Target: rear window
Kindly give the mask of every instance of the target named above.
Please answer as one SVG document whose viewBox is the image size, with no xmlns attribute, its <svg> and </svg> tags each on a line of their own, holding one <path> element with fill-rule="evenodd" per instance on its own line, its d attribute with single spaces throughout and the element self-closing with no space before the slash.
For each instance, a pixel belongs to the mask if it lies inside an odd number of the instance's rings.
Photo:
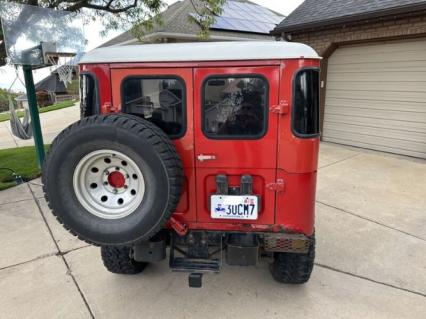
<svg viewBox="0 0 426 319">
<path fill-rule="evenodd" d="M 259 76 L 248 76 L 213 77 L 209 78 L 204 82 L 203 91 L 202 116 L 203 116 L 203 132 L 207 137 L 215 139 L 256 139 L 260 138 L 265 134 L 267 127 L 268 83 L 265 79 Z"/>
<path fill-rule="evenodd" d="M 96 114 L 98 114 L 99 110 L 99 97 L 96 82 L 94 77 L 90 74 L 80 74 L 80 104 L 81 116 L 82 118 Z"/>
<path fill-rule="evenodd" d="M 166 134 L 173 138 L 178 138 L 184 135 L 185 131 L 185 87 L 184 82 L 181 78 L 164 77 L 158 78 L 136 77 L 131 77 L 124 80 L 122 84 L 122 112 L 140 116 L 160 127 Z"/>
<path fill-rule="evenodd" d="M 303 69 L 297 73 L 294 80 L 293 105 L 293 131 L 295 135 L 302 137 L 313 137 L 319 135 L 319 69 Z"/>
</svg>

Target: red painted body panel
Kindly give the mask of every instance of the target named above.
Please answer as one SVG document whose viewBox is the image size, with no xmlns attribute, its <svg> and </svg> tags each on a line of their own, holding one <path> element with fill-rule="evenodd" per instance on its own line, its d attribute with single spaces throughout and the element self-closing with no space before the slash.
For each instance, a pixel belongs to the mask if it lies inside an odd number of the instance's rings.
<svg viewBox="0 0 426 319">
<path fill-rule="evenodd" d="M 90 64 L 86 65 L 80 65 L 80 72 L 85 73 L 89 73 L 93 75 L 96 79 L 97 84 L 99 92 L 100 104 L 100 110 L 102 114 L 110 113 L 112 104 L 111 87 L 111 72 L 109 64 Z"/>
<path fill-rule="evenodd" d="M 113 106 L 117 111 L 121 111 L 121 83 L 126 77 L 138 75 L 155 76 L 165 76 L 169 75 L 181 77 L 185 81 L 186 91 L 187 124 L 185 135 L 181 139 L 174 140 L 177 150 L 180 155 L 185 168 L 189 168 L 194 167 L 194 143 L 193 110 L 193 82 L 192 69 L 188 68 L 158 68 L 154 69 L 150 68 L 136 68 L 132 69 L 115 69 L 111 70 Z"/>
<path fill-rule="evenodd" d="M 293 96 L 293 79 L 298 70 L 309 67 L 319 67 L 319 60 L 302 60 L 292 60 L 284 61 L 281 65 L 280 100 L 288 104 L 288 113 L 280 116 L 279 126 L 278 149 L 278 163 L 277 168 L 293 173 L 303 173 L 316 171 L 318 163 L 319 138 L 299 138 L 294 135 L 291 128 L 291 119 Z"/>
<path fill-rule="evenodd" d="M 277 192 L 276 201 L 276 215 L 275 224 L 284 225 L 284 229 L 311 235 L 313 232 L 314 220 L 316 181 L 316 171 L 307 173 L 297 173 L 289 174 L 279 168 L 277 175 L 277 178 L 281 179 L 285 182 L 284 191 L 280 192 Z"/>
<path fill-rule="evenodd" d="M 291 128 L 292 95 L 293 77 L 298 70 L 305 67 L 319 67 L 319 60 L 297 59 L 289 60 L 249 61 L 188 62 L 170 63 L 142 63 L 90 64 L 79 67 L 82 72 L 89 72 L 97 78 L 101 105 L 101 113 L 119 112 L 121 108 L 121 82 L 125 77 L 135 75 L 172 75 L 181 77 L 186 84 L 187 129 L 185 135 L 174 142 L 183 162 L 185 178 L 184 190 L 173 221 L 182 224 L 191 229 L 201 229 L 217 231 L 239 231 L 243 232 L 282 231 L 300 232 L 310 236 L 313 232 L 316 179 L 318 156 L 319 138 L 300 138 L 294 135 Z M 258 140 L 209 140 L 203 133 L 201 127 L 201 115 L 202 83 L 207 76 L 222 74 L 254 74 L 263 75 L 269 81 L 269 108 L 282 102 L 287 112 L 283 114 L 268 112 L 268 130 L 265 136 Z M 251 174 L 254 179 L 254 193 L 261 196 L 261 209 L 258 220 L 254 221 L 219 220 L 210 218 L 209 203 L 209 196 L 216 191 L 215 178 L 216 174 L 227 174 L 231 185 L 238 186 L 241 174 Z M 278 179 L 282 179 L 285 185 L 284 190 L 277 192 L 266 187 L 268 183 L 273 183 Z M 200 162 L 196 158 L 198 154 L 215 155 L 217 160 Z"/>
<path fill-rule="evenodd" d="M 253 140 L 243 139 L 236 140 L 210 139 L 204 135 L 201 128 L 202 124 L 201 118 L 202 88 L 204 80 L 208 77 L 214 75 L 236 75 L 253 74 L 262 76 L 269 81 L 269 105 L 274 105 L 278 103 L 279 68 L 275 66 L 263 66 L 261 67 L 238 67 L 196 68 L 194 76 L 194 99 L 195 103 L 194 112 L 195 145 L 196 151 L 196 155 L 201 154 L 213 154 L 217 158 L 213 161 L 196 162 L 196 168 L 244 168 L 276 168 L 276 156 L 278 121 L 278 116 L 274 113 L 268 112 L 268 128 L 266 134 L 262 138 Z"/>
<path fill-rule="evenodd" d="M 274 224 L 275 200 L 275 192 L 267 189 L 266 184 L 275 181 L 276 169 L 251 169 L 229 168 L 196 168 L 197 175 L 197 221 L 204 223 L 215 223 L 219 230 L 224 223 L 231 224 Z M 214 219 L 210 217 L 209 196 L 216 192 L 215 176 L 219 174 L 226 174 L 228 177 L 229 186 L 239 186 L 241 175 L 246 174 L 252 175 L 253 179 L 253 193 L 260 196 L 260 205 L 261 209 L 257 221 L 249 220 L 245 221 L 228 219 Z"/>
</svg>

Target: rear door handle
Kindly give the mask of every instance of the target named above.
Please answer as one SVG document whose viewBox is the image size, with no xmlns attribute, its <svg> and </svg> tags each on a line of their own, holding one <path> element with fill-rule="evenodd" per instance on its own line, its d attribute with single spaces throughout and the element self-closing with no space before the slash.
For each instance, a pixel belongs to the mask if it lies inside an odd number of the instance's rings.
<svg viewBox="0 0 426 319">
<path fill-rule="evenodd" d="M 208 160 L 215 160 L 216 158 L 216 156 L 215 155 L 199 154 L 197 157 L 198 160 L 202 162 Z"/>
</svg>

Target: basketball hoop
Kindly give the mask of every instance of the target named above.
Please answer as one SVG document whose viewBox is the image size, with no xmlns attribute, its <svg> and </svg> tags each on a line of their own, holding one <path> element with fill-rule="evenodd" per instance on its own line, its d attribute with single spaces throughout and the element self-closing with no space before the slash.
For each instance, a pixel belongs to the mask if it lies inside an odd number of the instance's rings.
<svg viewBox="0 0 426 319">
<path fill-rule="evenodd" d="M 60 80 L 64 83 L 65 87 L 72 82 L 72 78 L 73 74 L 74 66 L 72 62 L 72 58 L 76 55 L 73 53 L 53 52 L 55 53 L 45 53 L 45 56 L 49 65 L 58 65 L 55 71 L 57 72 Z"/>
<path fill-rule="evenodd" d="M 84 52 L 86 41 L 83 28 L 84 20 L 80 14 L 61 10 L 57 10 L 7 1 L 0 1 L 0 19 L 3 36 L 2 43 L 5 47 L 9 62 L 17 67 L 21 66 L 24 75 L 28 104 L 31 120 L 31 124 L 38 161 L 40 168 L 44 159 L 44 147 L 33 75 L 34 70 L 47 67 L 58 66 L 55 71 L 58 75 L 59 79 L 66 87 L 72 80 L 74 68 L 79 60 L 73 57 Z"/>
</svg>

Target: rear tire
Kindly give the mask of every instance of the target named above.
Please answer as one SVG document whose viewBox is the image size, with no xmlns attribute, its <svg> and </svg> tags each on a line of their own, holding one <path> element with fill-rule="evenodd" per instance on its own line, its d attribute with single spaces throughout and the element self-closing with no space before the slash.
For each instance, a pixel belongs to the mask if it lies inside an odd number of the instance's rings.
<svg viewBox="0 0 426 319">
<path fill-rule="evenodd" d="M 138 262 L 133 259 L 131 255 L 131 247 L 107 246 L 101 246 L 101 254 L 104 265 L 108 271 L 118 274 L 137 274 L 143 272 L 146 267 L 149 263 L 142 262 Z"/>
<path fill-rule="evenodd" d="M 278 252 L 274 252 L 274 261 L 270 269 L 272 275 L 275 280 L 281 283 L 292 284 L 302 284 L 307 282 L 310 278 L 313 268 L 315 256 L 315 238 L 313 235 L 308 252 L 303 254 L 298 253 Z"/>
</svg>

